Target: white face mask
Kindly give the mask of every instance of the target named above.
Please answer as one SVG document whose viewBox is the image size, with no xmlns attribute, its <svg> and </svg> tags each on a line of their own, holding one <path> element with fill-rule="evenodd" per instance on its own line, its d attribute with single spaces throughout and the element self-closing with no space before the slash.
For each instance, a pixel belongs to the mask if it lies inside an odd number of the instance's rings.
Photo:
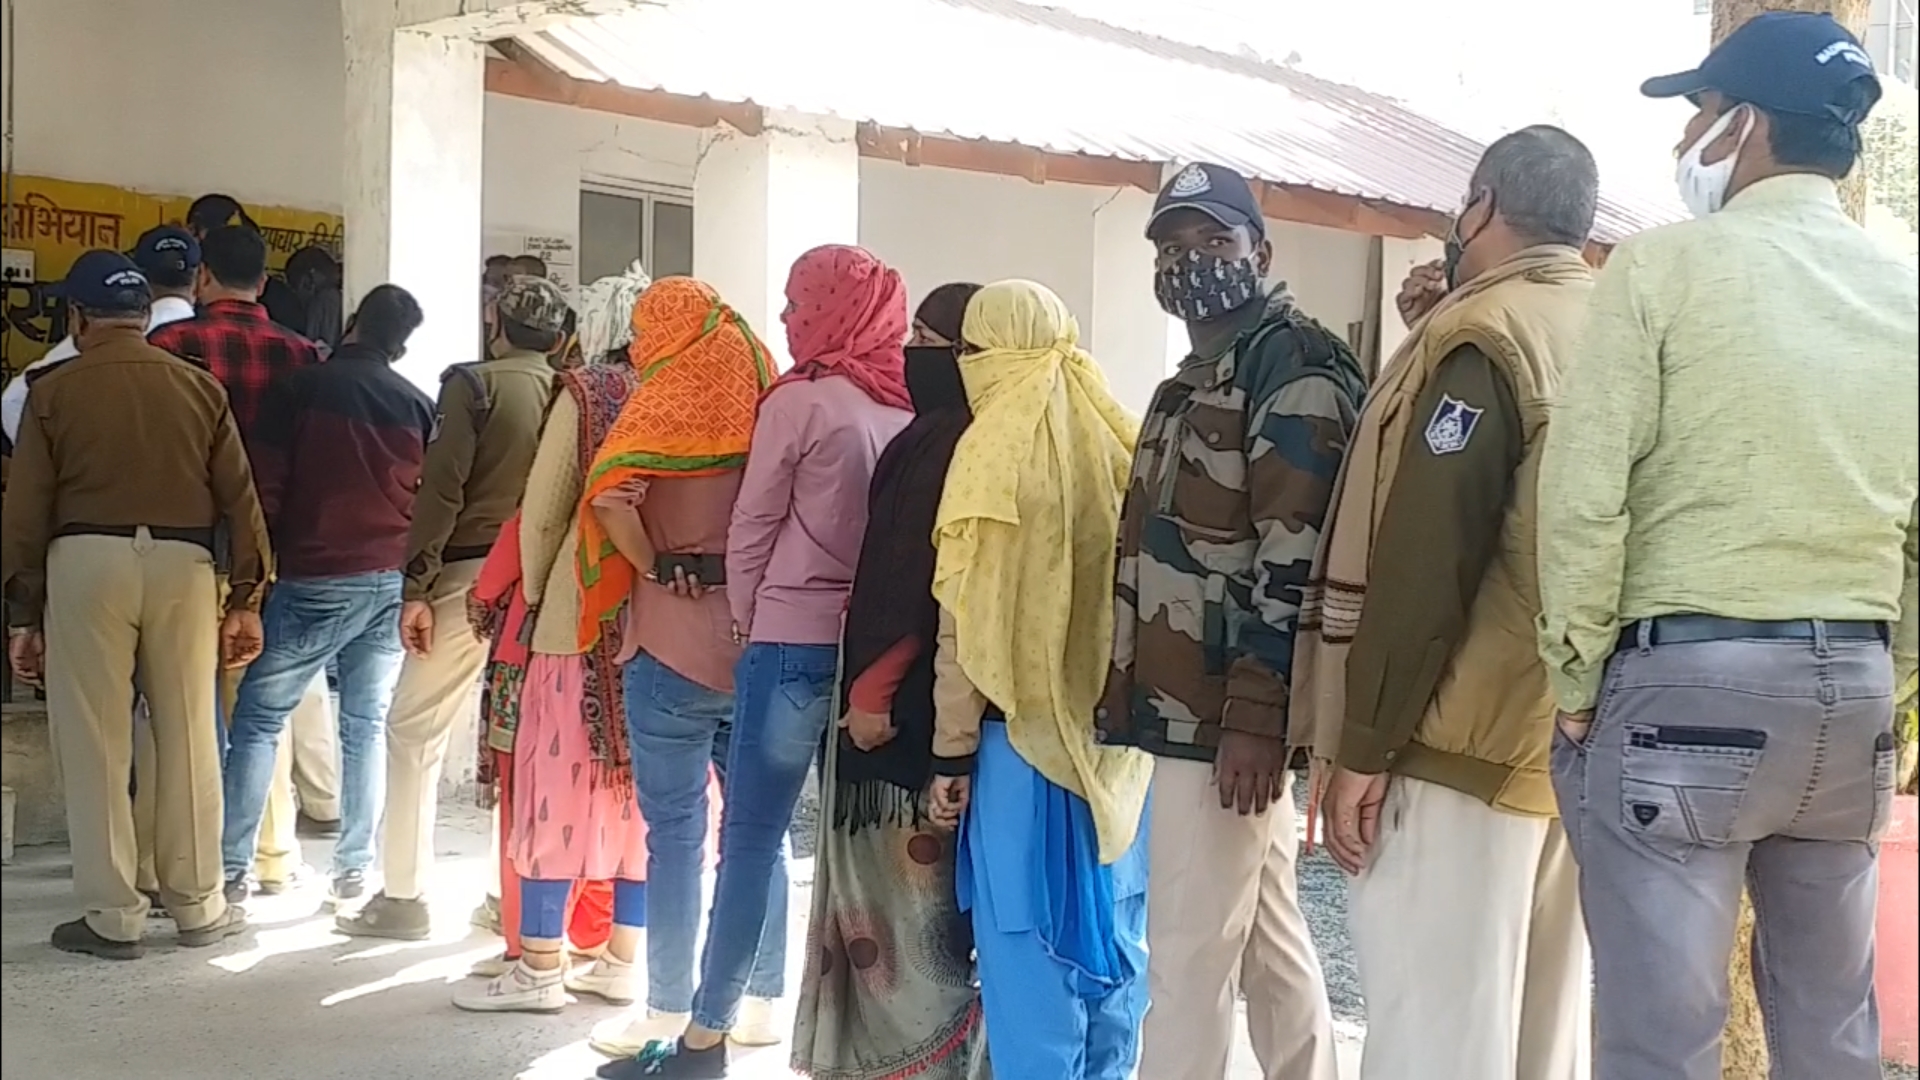
<svg viewBox="0 0 1920 1080">
<path fill-rule="evenodd" d="M 1752 128 L 1752 116 L 1747 109 L 1738 107 L 1721 115 L 1714 123 L 1679 159 L 1676 171 L 1676 181 L 1681 198 L 1694 217 L 1702 218 L 1719 211 L 1725 204 L 1740 152 Z M 1738 115 L 1742 120 L 1742 128 L 1734 151 L 1716 163 L 1709 165 L 1702 162 L 1704 151 L 1729 128 Z"/>
</svg>

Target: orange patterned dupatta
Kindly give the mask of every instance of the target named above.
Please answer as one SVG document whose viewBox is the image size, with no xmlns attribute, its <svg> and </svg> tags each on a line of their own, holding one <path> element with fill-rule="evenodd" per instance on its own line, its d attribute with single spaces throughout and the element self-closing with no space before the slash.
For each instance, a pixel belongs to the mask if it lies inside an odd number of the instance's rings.
<svg viewBox="0 0 1920 1080">
<path fill-rule="evenodd" d="M 642 294 L 633 311 L 634 340 L 628 351 L 639 382 L 601 446 L 585 481 L 580 507 L 579 577 L 582 588 L 580 643 L 587 647 L 599 638 L 603 623 L 615 618 L 630 596 L 637 571 L 618 553 L 593 511 L 593 499 L 637 478 L 711 475 L 745 467 L 758 402 L 774 376 L 769 354 L 742 317 L 725 304 L 710 286 L 689 277 L 668 277 L 656 282 Z"/>
</svg>

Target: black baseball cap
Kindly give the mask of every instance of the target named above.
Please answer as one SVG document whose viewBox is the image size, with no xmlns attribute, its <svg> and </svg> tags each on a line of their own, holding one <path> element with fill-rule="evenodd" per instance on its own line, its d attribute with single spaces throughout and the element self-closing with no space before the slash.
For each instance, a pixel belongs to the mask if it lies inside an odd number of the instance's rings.
<svg viewBox="0 0 1920 1080">
<path fill-rule="evenodd" d="M 105 312 L 135 312 L 149 307 L 152 301 L 151 287 L 147 277 L 133 261 L 120 252 L 97 249 L 84 252 L 72 265 L 57 291 L 59 297 L 85 310 Z"/>
<path fill-rule="evenodd" d="M 1193 163 L 1185 166 L 1166 183 L 1158 194 L 1147 227 L 1147 234 L 1151 236 L 1158 221 L 1169 212 L 1181 209 L 1195 210 L 1230 228 L 1249 226 L 1256 237 L 1264 235 L 1264 220 L 1258 203 L 1248 182 L 1237 172 L 1225 166 L 1208 163 Z"/>
<path fill-rule="evenodd" d="M 1653 98 L 1683 97 L 1712 90 L 1770 112 L 1825 118 L 1852 126 L 1862 122 L 1882 92 L 1871 59 L 1853 35 L 1827 14 L 1776 12 L 1756 16 L 1716 45 L 1697 69 L 1646 80 L 1641 92 Z M 1864 108 L 1843 92 L 1862 79 L 1869 82 Z"/>
<path fill-rule="evenodd" d="M 162 225 L 148 230 L 140 236 L 130 257 L 143 273 L 164 277 L 176 277 L 196 270 L 201 262 L 201 251 L 199 243 L 192 234 L 177 226 Z"/>
</svg>

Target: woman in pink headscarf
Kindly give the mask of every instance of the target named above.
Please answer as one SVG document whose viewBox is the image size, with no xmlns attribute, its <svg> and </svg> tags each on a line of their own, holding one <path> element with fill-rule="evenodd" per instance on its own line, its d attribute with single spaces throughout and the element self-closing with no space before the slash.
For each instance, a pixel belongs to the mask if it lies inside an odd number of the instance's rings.
<svg viewBox="0 0 1920 1080">
<path fill-rule="evenodd" d="M 721 826 L 722 855 L 700 980 L 683 1036 L 650 1044 L 633 1059 L 603 1067 L 601 1077 L 724 1077 L 728 1041 L 762 1043 L 774 999 L 784 995 L 787 910 L 786 835 L 796 803 L 833 711 L 838 645 L 868 515 L 868 492 L 880 453 L 913 420 L 903 357 L 910 319 L 901 276 L 863 248 L 832 245 L 809 250 L 791 268 L 783 320 L 794 365 L 763 396 L 729 533 L 724 583 L 702 582 L 725 588 L 737 635 L 746 645 L 735 675 L 736 700 L 726 770 L 728 793 Z"/>
</svg>

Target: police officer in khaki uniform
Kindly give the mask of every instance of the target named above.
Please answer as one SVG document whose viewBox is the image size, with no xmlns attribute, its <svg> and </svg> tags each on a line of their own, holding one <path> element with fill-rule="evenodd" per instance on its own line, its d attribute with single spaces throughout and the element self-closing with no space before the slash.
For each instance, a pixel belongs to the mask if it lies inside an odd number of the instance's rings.
<svg viewBox="0 0 1920 1080">
<path fill-rule="evenodd" d="M 55 928 L 51 943 L 62 950 L 121 960 L 139 958 L 149 902 L 136 887 L 137 845 L 128 783 L 135 669 L 148 704 L 155 743 L 156 867 L 160 894 L 185 946 L 209 946 L 246 928 L 244 912 L 223 899 L 219 839 L 222 826 L 221 765 L 216 735 L 214 669 L 246 663 L 261 650 L 260 589 L 268 574 L 268 535 L 228 396 L 215 378 L 144 341 L 153 292 L 137 265 L 114 251 L 90 251 L 76 261 L 62 288 L 80 354 L 36 382 L 23 419 L 3 513 L 0 578 L 19 628 L 10 633 L 9 659 L 22 679 L 45 680 L 51 729 L 64 775 L 76 892 L 86 916 Z M 231 531 L 231 589 L 222 620 L 212 554 L 214 529 L 224 521 Z"/>
<path fill-rule="evenodd" d="M 340 917 L 338 926 L 349 934 L 417 940 L 429 935 L 428 909 L 422 898 L 432 861 L 437 789 L 449 742 L 462 716 L 472 716 L 476 686 L 486 662 L 486 644 L 472 632 L 465 615 L 465 598 L 501 528 L 519 507 L 553 389 L 555 371 L 550 358 L 563 345 L 570 308 L 560 288 L 543 278 L 518 274 L 507 279 L 490 311 L 487 360 L 450 367 L 442 379 L 437 433 L 427 452 L 411 530 L 401 631 L 408 654 L 388 717 L 387 799 L 382 841 L 384 888 L 357 915 Z"/>
</svg>

